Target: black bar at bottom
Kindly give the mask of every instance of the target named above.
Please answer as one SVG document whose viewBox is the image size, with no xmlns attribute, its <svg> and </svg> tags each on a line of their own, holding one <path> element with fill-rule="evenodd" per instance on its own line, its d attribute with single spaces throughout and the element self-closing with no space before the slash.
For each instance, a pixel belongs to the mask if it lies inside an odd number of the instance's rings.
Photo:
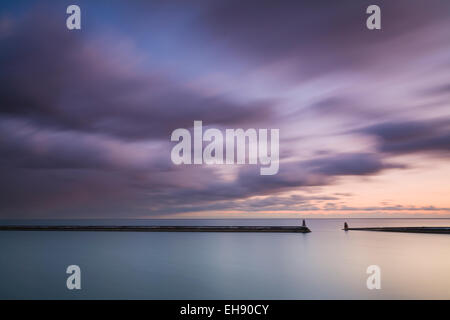
<svg viewBox="0 0 450 320">
<path fill-rule="evenodd" d="M 322 318 L 326 315 L 350 318 L 364 319 L 366 314 L 378 315 L 383 319 L 386 310 L 389 310 L 390 317 L 395 316 L 404 317 L 410 315 L 418 316 L 420 313 L 447 314 L 450 305 L 449 301 L 415 300 L 337 300 L 222 300 L 175 300 L 171 301 L 165 300 L 136 301 L 132 300 L 120 301 L 92 300 L 54 301 L 0 301 L 0 307 L 3 314 L 10 309 L 16 317 L 25 314 L 35 317 L 39 315 L 59 315 L 58 320 L 69 314 L 73 317 L 91 318 L 97 315 L 103 319 L 110 315 L 117 319 L 133 319 L 129 316 L 136 314 L 145 319 L 284 319 L 297 319 Z M 205 310 L 200 314 L 193 314 L 192 310 L 189 314 L 182 313 L 188 306 L 196 308 L 195 310 Z M 267 306 L 263 315 L 262 308 L 257 308 L 258 313 L 244 313 L 244 310 L 255 310 L 255 306 Z M 211 314 L 206 314 L 206 308 L 215 310 Z"/>
</svg>

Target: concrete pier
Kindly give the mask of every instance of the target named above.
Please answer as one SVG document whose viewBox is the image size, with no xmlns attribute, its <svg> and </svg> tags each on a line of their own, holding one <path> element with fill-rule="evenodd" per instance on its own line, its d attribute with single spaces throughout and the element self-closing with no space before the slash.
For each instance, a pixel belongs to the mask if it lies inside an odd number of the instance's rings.
<svg viewBox="0 0 450 320">
<path fill-rule="evenodd" d="M 28 226 L 21 225 L 14 226 L 0 226 L 0 231 L 113 231 L 136 232 L 248 232 L 283 233 L 307 233 L 311 232 L 310 229 L 305 226 L 46 226 Z"/>
<path fill-rule="evenodd" d="M 450 227 L 372 227 L 352 228 L 348 227 L 348 223 L 344 223 L 344 231 L 367 231 L 390 232 L 394 232 L 415 233 L 419 233 L 440 234 L 450 234 Z"/>
</svg>

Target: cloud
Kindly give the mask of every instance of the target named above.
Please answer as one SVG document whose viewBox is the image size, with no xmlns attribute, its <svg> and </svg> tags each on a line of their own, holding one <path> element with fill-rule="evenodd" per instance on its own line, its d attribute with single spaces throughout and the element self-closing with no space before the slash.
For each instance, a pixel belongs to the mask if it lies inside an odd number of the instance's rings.
<svg viewBox="0 0 450 320">
<path fill-rule="evenodd" d="M 441 1 L 380 1 L 376 3 L 382 8 L 383 28 L 389 31 L 369 32 L 365 26 L 366 8 L 373 3 L 369 1 L 354 1 L 348 0 L 336 2 L 324 1 L 305 2 L 301 1 L 283 1 L 283 5 L 269 0 L 252 0 L 244 2 L 233 0 L 214 3 L 197 22 L 209 35 L 209 40 L 228 51 L 246 58 L 249 64 L 260 65 L 284 62 L 289 64 L 288 72 L 292 78 L 306 78 L 328 72 L 356 70 L 371 68 L 374 64 L 386 62 L 381 60 L 384 50 L 389 50 L 391 59 L 400 61 L 406 52 L 394 43 L 396 39 L 432 24 L 449 18 L 444 9 L 449 9 L 450 5 Z M 413 23 L 406 25 L 400 17 L 408 17 Z"/>
<path fill-rule="evenodd" d="M 372 153 L 347 153 L 343 154 L 339 154 L 326 158 L 308 161 L 307 166 L 314 172 L 330 176 L 357 175 L 369 175 L 377 173 L 384 169 L 401 168 L 405 168 L 405 165 L 387 163 L 383 161 L 380 155 Z"/>
<path fill-rule="evenodd" d="M 445 95 L 450 94 L 450 84 L 443 84 L 445 85 L 441 85 L 430 88 L 428 88 L 425 90 L 424 91 L 425 94 L 433 96 L 434 95 Z"/>
<path fill-rule="evenodd" d="M 286 191 L 306 190 L 310 187 L 324 186 L 336 183 L 339 177 L 348 175 L 359 176 L 369 176 L 379 173 L 384 170 L 396 168 L 405 168 L 405 166 L 386 162 L 381 159 L 379 155 L 366 153 L 347 153 L 345 154 L 334 154 L 312 160 L 283 163 L 278 174 L 273 176 L 262 176 L 257 173 L 257 168 L 246 166 L 240 168 L 238 176 L 232 181 L 213 180 L 201 187 L 190 189 L 175 189 L 164 195 L 159 195 L 158 200 L 162 203 L 161 207 L 153 210 L 161 212 L 174 213 L 185 211 L 203 211 L 214 206 L 216 209 L 235 208 L 242 205 L 234 201 L 247 200 L 256 196 L 270 196 L 281 194 Z M 269 197 L 267 201 L 257 202 L 261 205 L 266 204 L 268 208 L 275 203 L 271 200 L 280 198 Z M 280 199 L 302 202 L 305 198 L 292 197 Z M 336 196 L 321 196 L 321 200 L 335 200 Z"/>
<path fill-rule="evenodd" d="M 389 121 L 369 126 L 357 131 L 362 133 L 375 136 L 379 143 L 379 150 L 383 152 L 395 154 L 404 154 L 422 152 L 434 152 L 448 157 L 450 149 L 450 119 L 442 118 L 444 119 L 424 120 L 398 121 Z"/>
<path fill-rule="evenodd" d="M 5 155 L 2 159 L 3 164 L 12 167 L 52 169 L 85 169 L 108 170 L 150 170 L 155 167 L 161 170 L 163 168 L 162 164 L 170 164 L 170 148 L 169 143 L 155 142 L 127 142 L 105 135 L 88 133 L 76 131 L 63 131 L 39 126 L 32 122 L 14 118 L 10 119 L 0 118 L 0 152 Z"/>
<path fill-rule="evenodd" d="M 119 38 L 116 45 L 103 41 L 85 38 L 80 34 L 69 32 L 59 27 L 54 16 L 47 17 L 37 14 L 26 19 L 8 36 L 1 39 L 0 73 L 0 115 L 11 117 L 23 117 L 42 126 L 51 126 L 63 130 L 72 130 L 108 134 L 127 139 L 166 139 L 174 129 L 192 126 L 194 120 L 201 120 L 210 125 L 243 125 L 270 119 L 273 102 L 261 101 L 238 103 L 223 95 L 203 95 L 157 71 L 141 70 L 144 66 L 139 63 L 141 57 L 131 49 L 124 49 Z"/>
<path fill-rule="evenodd" d="M 436 1 L 382 1 L 383 28 L 381 32 L 368 32 L 365 25 L 367 1 L 312 2 L 286 1 L 281 5 L 272 1 L 179 1 L 177 9 L 166 1 L 139 1 L 135 3 L 83 2 L 81 7 L 97 18 L 79 32 L 67 32 L 59 12 L 51 6 L 33 12 L 0 17 L 0 217 L 142 217 L 187 212 L 289 210 L 328 210 L 357 211 L 358 207 L 340 202 L 350 200 L 347 192 L 310 196 L 289 194 L 339 184 L 341 177 L 373 177 L 391 169 L 404 170 L 411 165 L 389 161 L 392 155 L 427 152 L 448 156 L 450 135 L 447 113 L 430 112 L 437 120 L 396 120 L 407 114 L 413 119 L 420 119 L 419 111 L 409 108 L 411 91 L 420 104 L 438 94 L 440 99 L 448 91 L 442 66 L 448 44 L 441 36 L 446 30 L 449 4 Z M 195 120 L 202 120 L 204 126 L 223 128 L 279 128 L 282 142 L 280 172 L 274 176 L 260 176 L 258 166 L 245 165 L 221 168 L 213 166 L 174 166 L 170 159 L 170 133 L 177 128 L 190 128 Z M 366 206 L 368 211 L 392 210 Z M 408 16 L 414 24 L 407 23 L 398 16 Z M 438 88 L 423 94 L 422 87 Z M 374 146 L 366 142 L 371 138 L 378 143 Z M 416 79 L 410 74 L 424 76 Z"/>
</svg>

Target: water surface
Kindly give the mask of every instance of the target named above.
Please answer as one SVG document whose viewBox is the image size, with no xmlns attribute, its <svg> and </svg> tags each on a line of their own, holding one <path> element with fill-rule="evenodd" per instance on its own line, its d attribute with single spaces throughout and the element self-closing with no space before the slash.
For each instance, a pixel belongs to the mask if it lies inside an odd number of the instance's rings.
<svg viewBox="0 0 450 320">
<path fill-rule="evenodd" d="M 350 231 L 341 231 L 344 219 L 311 219 L 306 221 L 312 232 L 308 234 L 252 233 L 171 233 L 113 232 L 0 231 L 0 299 L 6 299 L 450 299 L 450 235 Z M 175 225 L 197 224 L 208 225 L 297 225 L 300 220 L 274 219 L 270 220 L 155 220 L 43 221 L 3 221 L 2 224 L 87 224 L 134 225 L 156 224 Z M 347 219 L 350 226 L 450 226 L 450 219 Z M 66 288 L 66 267 L 73 264 L 79 265 L 82 272 L 82 289 L 70 291 Z M 381 290 L 368 290 L 366 286 L 366 267 L 377 264 L 381 269 Z"/>
</svg>

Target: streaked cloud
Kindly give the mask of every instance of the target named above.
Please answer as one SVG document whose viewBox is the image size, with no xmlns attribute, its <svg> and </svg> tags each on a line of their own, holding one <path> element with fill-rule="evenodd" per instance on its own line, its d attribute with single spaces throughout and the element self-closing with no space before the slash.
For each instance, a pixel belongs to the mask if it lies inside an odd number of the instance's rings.
<svg viewBox="0 0 450 320">
<path fill-rule="evenodd" d="M 272 1 L 228 1 L 176 1 L 169 5 L 166 1 L 106 2 L 81 2 L 86 24 L 81 32 L 68 32 L 61 21 L 64 4 L 36 3 L 32 1 L 6 2 L 0 20 L 0 169 L 1 217 L 148 217 L 203 213 L 214 215 L 223 212 L 250 214 L 257 212 L 331 214 L 401 214 L 450 214 L 445 192 L 427 205 L 417 204 L 417 194 L 396 203 L 395 195 L 386 195 L 393 203 L 360 203 L 359 189 L 340 189 L 343 180 L 350 179 L 362 189 L 393 172 L 400 177 L 419 171 L 422 180 L 429 171 L 412 157 L 430 157 L 446 177 L 450 142 L 450 72 L 449 3 L 441 1 L 381 1 L 384 28 L 379 33 L 365 30 L 364 13 L 369 2 L 339 1 L 286 1 L 281 5 Z M 170 133 L 177 128 L 191 128 L 194 120 L 202 120 L 204 125 L 221 128 L 280 128 L 280 173 L 274 176 L 260 176 L 253 166 L 174 166 L 170 160 Z M 443 180 L 441 190 L 449 189 L 448 182 Z"/>
</svg>

